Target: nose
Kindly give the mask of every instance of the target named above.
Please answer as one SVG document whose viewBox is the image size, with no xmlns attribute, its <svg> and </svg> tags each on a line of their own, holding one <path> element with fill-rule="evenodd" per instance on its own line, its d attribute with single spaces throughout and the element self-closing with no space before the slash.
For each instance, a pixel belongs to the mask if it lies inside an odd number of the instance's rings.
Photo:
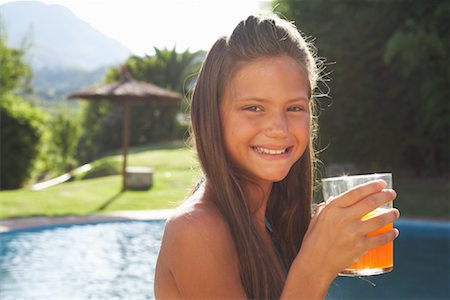
<svg viewBox="0 0 450 300">
<path fill-rule="evenodd" d="M 280 112 L 278 113 L 274 113 L 268 121 L 268 124 L 266 129 L 265 132 L 268 137 L 275 138 L 284 138 L 288 135 L 289 129 L 289 125 L 287 117 L 285 113 L 284 112 Z"/>
</svg>

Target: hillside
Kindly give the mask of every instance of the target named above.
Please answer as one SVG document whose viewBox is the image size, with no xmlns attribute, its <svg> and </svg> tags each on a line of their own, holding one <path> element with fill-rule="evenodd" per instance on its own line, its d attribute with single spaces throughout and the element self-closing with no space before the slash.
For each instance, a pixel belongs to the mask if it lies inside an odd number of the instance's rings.
<svg viewBox="0 0 450 300">
<path fill-rule="evenodd" d="M 131 52 L 116 40 L 106 36 L 76 16 L 68 9 L 60 5 L 49 5 L 35 1 L 18 1 L 4 4 L 0 6 L 0 21 L 6 28 L 8 39 L 8 45 L 12 47 L 21 47 L 24 42 L 32 44 L 29 52 L 29 59 L 34 70 L 57 68 L 81 69 L 91 71 L 105 66 L 119 63 L 125 60 Z"/>
<path fill-rule="evenodd" d="M 87 71 L 78 69 L 66 68 L 42 68 L 34 71 L 32 83 L 34 93 L 39 99 L 50 100 L 51 102 L 60 100 L 70 93 L 83 88 L 93 85 L 102 81 L 105 75 L 107 68 L 105 67 L 101 67 L 92 71 Z"/>
</svg>

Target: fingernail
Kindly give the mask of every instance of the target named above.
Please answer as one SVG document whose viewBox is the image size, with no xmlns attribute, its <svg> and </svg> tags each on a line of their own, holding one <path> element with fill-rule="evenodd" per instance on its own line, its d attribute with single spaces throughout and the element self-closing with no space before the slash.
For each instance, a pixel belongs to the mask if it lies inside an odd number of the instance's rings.
<svg viewBox="0 0 450 300">
<path fill-rule="evenodd" d="M 396 198 L 397 194 L 395 190 L 392 189 L 390 190 Z"/>
<path fill-rule="evenodd" d="M 380 182 L 384 185 L 382 186 L 387 186 L 387 184 L 385 180 L 379 179 L 378 182 Z"/>
<path fill-rule="evenodd" d="M 391 189 L 383 189 L 384 192 L 387 192 L 391 194 L 392 196 L 396 197 L 397 196 L 397 192 L 396 194 L 395 190 Z"/>
</svg>

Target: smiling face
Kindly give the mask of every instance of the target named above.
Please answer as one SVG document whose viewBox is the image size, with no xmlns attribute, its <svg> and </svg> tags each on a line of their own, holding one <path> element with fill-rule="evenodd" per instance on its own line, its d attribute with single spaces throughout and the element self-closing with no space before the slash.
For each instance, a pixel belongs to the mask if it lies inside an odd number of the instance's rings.
<svg viewBox="0 0 450 300">
<path fill-rule="evenodd" d="M 241 65 L 234 74 L 229 83 L 224 89 L 221 100 L 221 117 L 224 134 L 224 140 L 227 151 L 234 163 L 248 176 L 262 186 L 279 181 L 286 177 L 291 167 L 303 154 L 309 142 L 310 126 L 310 109 L 309 105 L 310 91 L 308 80 L 295 60 L 287 55 L 281 55 L 272 57 L 263 57 Z"/>
</svg>

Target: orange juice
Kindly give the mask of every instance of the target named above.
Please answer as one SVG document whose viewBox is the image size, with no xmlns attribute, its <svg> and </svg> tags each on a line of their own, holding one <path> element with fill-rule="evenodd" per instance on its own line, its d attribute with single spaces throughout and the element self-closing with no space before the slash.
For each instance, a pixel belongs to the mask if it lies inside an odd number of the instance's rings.
<svg viewBox="0 0 450 300">
<path fill-rule="evenodd" d="M 393 269 L 393 243 L 392 241 L 379 247 L 373 249 L 364 254 L 357 262 L 348 267 L 340 273 L 340 275 L 357 276 L 374 275 L 388 272 Z M 369 234 L 369 236 L 373 236 L 379 234 L 392 230 L 393 224 L 391 223 Z M 362 220 L 368 219 L 376 216 L 382 213 L 386 209 L 379 208 L 364 216 Z"/>
</svg>

